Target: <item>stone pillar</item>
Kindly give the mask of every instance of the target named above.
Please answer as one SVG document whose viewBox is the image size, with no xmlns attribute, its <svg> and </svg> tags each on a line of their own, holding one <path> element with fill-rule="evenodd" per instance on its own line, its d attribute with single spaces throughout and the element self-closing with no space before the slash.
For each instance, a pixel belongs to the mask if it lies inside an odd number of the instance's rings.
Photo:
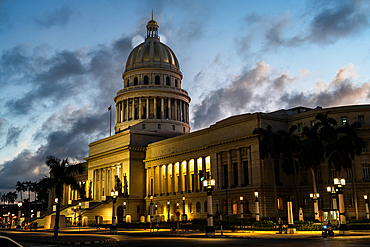
<svg viewBox="0 0 370 247">
<path fill-rule="evenodd" d="M 129 97 L 127 100 L 127 106 L 126 113 L 127 117 L 126 115 L 127 122 L 129 119 Z"/>
<path fill-rule="evenodd" d="M 149 99 L 150 101 L 149 95 L 146 99 L 146 119 L 149 119 L 150 106 L 150 102 Z"/>
<path fill-rule="evenodd" d="M 154 119 L 157 119 L 157 100 L 155 96 L 154 99 Z"/>
<path fill-rule="evenodd" d="M 118 116 L 120 105 L 119 107 L 119 103 L 117 103 L 116 106 L 116 124 L 120 123 L 119 122 Z"/>
<path fill-rule="evenodd" d="M 175 103 L 174 101 L 174 120 L 178 120 L 178 119 L 177 116 L 178 118 L 177 109 L 177 99 L 174 99 Z"/>
<path fill-rule="evenodd" d="M 184 122 L 183 121 L 184 117 L 183 106 L 183 101 L 180 100 L 180 121 Z"/>
<path fill-rule="evenodd" d="M 142 99 L 143 98 L 139 97 L 139 119 L 142 119 Z"/>
<path fill-rule="evenodd" d="M 104 169 L 104 179 L 105 177 L 104 182 L 104 194 L 105 196 L 109 195 L 107 192 L 108 183 L 107 180 L 108 176 L 107 175 L 107 170 L 109 169 L 105 168 Z"/>
<path fill-rule="evenodd" d="M 115 183 L 113 182 L 115 182 L 114 179 L 113 167 L 110 167 L 110 190 L 114 189 L 114 187 Z"/>
<path fill-rule="evenodd" d="M 172 194 L 174 194 L 175 190 L 175 164 L 172 164 L 172 178 L 171 182 L 172 188 Z"/>
<path fill-rule="evenodd" d="M 120 179 L 122 183 L 122 187 L 121 192 L 125 191 L 124 190 L 124 186 L 123 175 L 123 163 L 121 163 L 121 166 L 119 172 L 119 179 Z M 127 193 L 129 194 L 129 187 L 128 185 Z M 126 177 L 128 181 L 128 174 L 126 174 Z"/>
<path fill-rule="evenodd" d="M 171 98 L 168 98 L 168 119 L 171 120 Z"/>
<path fill-rule="evenodd" d="M 229 187 L 233 184 L 232 177 L 233 177 L 232 170 L 231 155 L 231 151 L 230 149 L 227 153 L 228 170 L 228 177 L 229 183 L 228 187 Z"/>
<path fill-rule="evenodd" d="M 158 195 L 160 196 L 162 193 L 162 174 L 161 169 L 162 171 L 162 166 L 158 166 L 158 175 L 159 173 L 158 178 Z"/>
<path fill-rule="evenodd" d="M 100 178 L 99 185 L 99 199 L 97 200 L 101 200 L 102 196 L 102 169 L 99 169 L 99 180 Z"/>
<path fill-rule="evenodd" d="M 150 179 L 149 168 L 147 168 L 146 171 L 146 181 L 147 179 L 146 186 L 146 197 L 149 197 L 150 193 Z"/>
<path fill-rule="evenodd" d="M 251 147 L 247 148 L 248 164 L 248 170 L 249 184 L 253 184 L 252 168 L 252 161 L 251 156 L 252 158 L 251 151 Z"/>
<path fill-rule="evenodd" d="M 164 116 L 164 99 L 165 98 L 161 97 L 161 119 L 162 119 L 166 118 Z"/>
<path fill-rule="evenodd" d="M 178 183 L 179 187 L 178 190 L 180 195 L 183 190 L 182 183 L 182 175 L 183 177 L 182 168 L 182 162 L 179 162 L 179 179 Z"/>
<path fill-rule="evenodd" d="M 152 169 L 153 183 L 153 197 L 156 193 L 156 185 L 155 187 L 156 182 L 155 171 L 156 169 L 155 168 L 157 167 L 153 166 Z"/>
<path fill-rule="evenodd" d="M 222 160 L 221 153 L 217 153 L 217 161 L 218 175 L 218 179 L 221 180 L 217 183 L 216 181 L 217 190 L 221 185 L 222 187 L 222 184 L 225 184 L 223 180 L 224 176 L 221 174 L 223 174 L 222 169 Z"/>
<path fill-rule="evenodd" d="M 136 119 L 135 118 L 135 98 L 133 98 L 132 101 L 132 120 Z"/>
<path fill-rule="evenodd" d="M 186 161 L 186 185 L 187 191 L 184 192 L 187 193 L 190 191 L 191 191 L 190 184 L 191 186 L 190 181 L 190 166 L 189 161 Z"/>
<path fill-rule="evenodd" d="M 241 184 L 244 184 L 244 175 L 243 177 L 244 173 L 243 168 L 241 160 L 241 154 L 240 149 L 237 149 L 237 157 L 238 173 L 238 178 L 239 186 L 241 186 Z"/>
<path fill-rule="evenodd" d="M 93 173 L 94 174 L 93 179 L 94 179 L 93 182 L 93 194 L 94 192 L 93 196 L 93 199 L 96 200 L 98 199 L 97 194 L 97 170 L 95 169 Z"/>
<path fill-rule="evenodd" d="M 193 191 L 196 192 L 198 191 L 198 179 L 199 181 L 198 174 L 198 164 L 197 160 L 198 162 L 197 158 L 195 161 L 194 159 L 194 179 L 193 184 L 194 188 Z"/>
<path fill-rule="evenodd" d="M 165 184 L 165 195 L 169 194 L 168 193 L 168 189 L 169 177 L 168 165 L 165 165 L 166 170 L 165 175 L 165 182 L 164 180 Z"/>
</svg>

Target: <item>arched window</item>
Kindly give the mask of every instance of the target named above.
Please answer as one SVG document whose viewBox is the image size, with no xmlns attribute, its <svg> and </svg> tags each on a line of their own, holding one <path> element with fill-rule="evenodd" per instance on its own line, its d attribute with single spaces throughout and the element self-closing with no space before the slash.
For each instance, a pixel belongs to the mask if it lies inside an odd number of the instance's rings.
<svg viewBox="0 0 370 247">
<path fill-rule="evenodd" d="M 160 85 L 160 78 L 157 74 L 157 76 L 155 76 L 155 85 Z"/>
<path fill-rule="evenodd" d="M 134 79 L 134 86 L 138 85 L 138 78 L 136 76 Z"/>
<path fill-rule="evenodd" d="M 238 209 L 237 200 L 236 199 L 232 199 L 232 207 L 233 215 L 237 215 L 238 213 Z"/>
<path fill-rule="evenodd" d="M 192 205 L 191 201 L 189 204 L 188 202 L 188 211 L 189 213 L 193 213 Z"/>
<path fill-rule="evenodd" d="M 144 76 L 144 85 L 148 85 L 149 84 L 149 80 L 148 76 Z"/>
<path fill-rule="evenodd" d="M 129 87 L 129 78 L 128 80 L 127 78 L 125 87 Z"/>
<path fill-rule="evenodd" d="M 172 130 L 175 131 L 175 125 L 172 125 Z"/>
<path fill-rule="evenodd" d="M 146 128 L 145 124 L 142 124 L 142 129 L 144 130 Z"/>
<path fill-rule="evenodd" d="M 223 199 L 222 204 L 222 213 L 223 215 L 227 215 L 228 214 L 228 210 L 227 203 L 226 199 Z"/>
<path fill-rule="evenodd" d="M 158 124 L 158 129 L 161 129 L 161 124 Z"/>
<path fill-rule="evenodd" d="M 179 80 L 175 79 L 175 87 L 178 87 L 178 81 Z"/>
<path fill-rule="evenodd" d="M 170 86 L 170 78 L 168 77 L 166 77 L 166 85 L 169 86 Z"/>
<path fill-rule="evenodd" d="M 199 213 L 200 213 L 201 209 L 201 203 L 200 202 L 196 202 L 196 212 Z"/>
<path fill-rule="evenodd" d="M 207 212 L 207 201 L 205 201 L 204 204 L 204 212 Z"/>
</svg>

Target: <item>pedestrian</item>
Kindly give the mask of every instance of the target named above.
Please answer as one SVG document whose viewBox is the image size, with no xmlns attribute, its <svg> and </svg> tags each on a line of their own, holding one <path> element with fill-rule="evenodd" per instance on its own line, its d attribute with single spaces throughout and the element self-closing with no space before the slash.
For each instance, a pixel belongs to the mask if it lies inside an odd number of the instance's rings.
<svg viewBox="0 0 370 247">
<path fill-rule="evenodd" d="M 283 222 L 279 216 L 278 224 L 279 226 L 279 234 L 282 234 L 282 230 Z"/>
</svg>

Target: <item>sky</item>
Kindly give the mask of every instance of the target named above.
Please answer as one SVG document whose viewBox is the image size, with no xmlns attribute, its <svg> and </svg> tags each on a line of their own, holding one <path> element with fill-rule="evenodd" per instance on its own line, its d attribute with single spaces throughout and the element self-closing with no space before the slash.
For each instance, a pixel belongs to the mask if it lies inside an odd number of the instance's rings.
<svg viewBox="0 0 370 247">
<path fill-rule="evenodd" d="M 192 131 L 201 129 L 229 116 L 245 113 L 266 112 L 298 106 L 313 107 L 320 106 L 327 107 L 356 104 L 370 104 L 370 1 L 313 1 L 286 0 L 198 1 L 121 1 L 115 0 L 41 1 L 0 0 L 0 192 L 14 191 L 17 181 L 37 181 L 49 174 L 45 162 L 46 156 L 51 155 L 69 159 L 71 163 L 82 162 L 89 152 L 89 143 L 109 136 L 109 105 L 114 106 L 114 96 L 123 86 L 122 74 L 128 55 L 134 47 L 142 42 L 146 33 L 146 23 L 151 19 L 152 9 L 159 26 L 159 34 L 162 42 L 166 44 L 176 53 L 184 77 L 181 85 L 192 98 L 190 105 L 190 118 Z"/>
</svg>

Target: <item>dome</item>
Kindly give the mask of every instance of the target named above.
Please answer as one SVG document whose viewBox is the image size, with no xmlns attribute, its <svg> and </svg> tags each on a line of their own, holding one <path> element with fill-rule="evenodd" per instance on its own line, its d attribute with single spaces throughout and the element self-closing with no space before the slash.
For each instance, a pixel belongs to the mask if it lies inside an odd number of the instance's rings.
<svg viewBox="0 0 370 247">
<path fill-rule="evenodd" d="M 173 70 L 179 71 L 180 67 L 177 59 L 173 51 L 166 45 L 155 39 L 147 39 L 146 41 L 140 44 L 134 48 L 128 57 L 126 65 L 125 72 L 134 69 L 148 67 L 152 67 L 175 69 Z"/>
</svg>

